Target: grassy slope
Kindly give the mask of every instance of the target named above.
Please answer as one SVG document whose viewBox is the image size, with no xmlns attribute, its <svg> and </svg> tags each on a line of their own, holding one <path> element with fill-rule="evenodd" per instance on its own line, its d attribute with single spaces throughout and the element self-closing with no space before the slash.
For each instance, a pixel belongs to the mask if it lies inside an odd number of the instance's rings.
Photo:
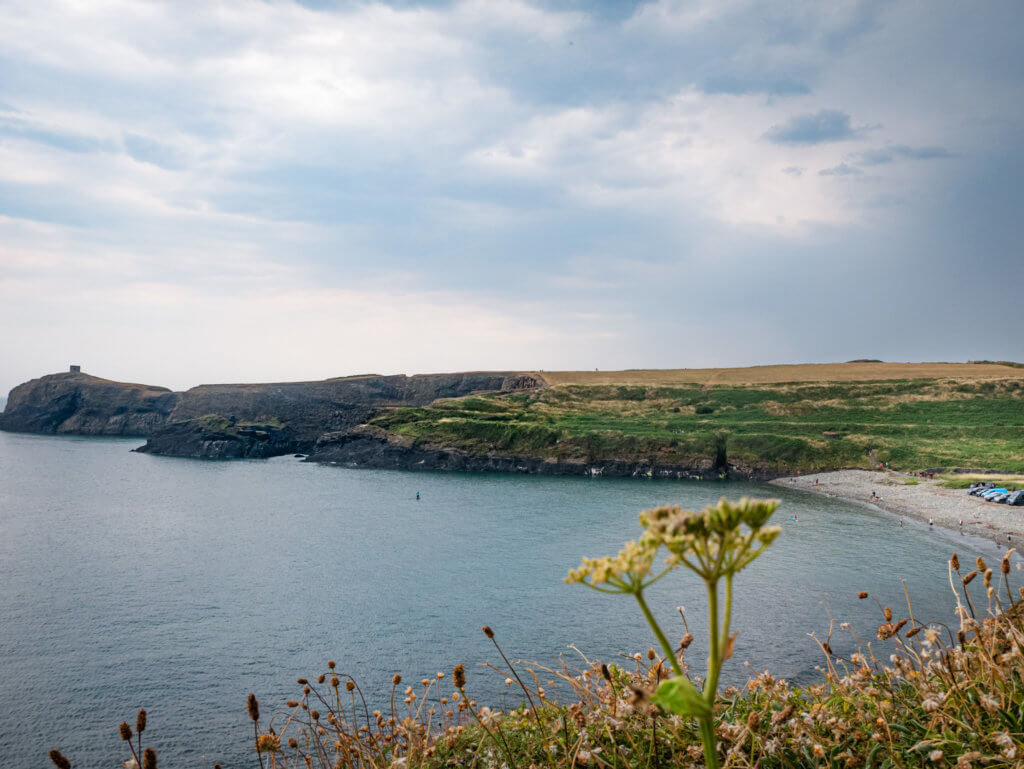
<svg viewBox="0 0 1024 769">
<path fill-rule="evenodd" d="M 495 395 L 438 401 L 429 408 L 401 409 L 377 417 L 373 424 L 421 442 L 446 445 L 474 453 L 490 452 L 593 461 L 607 460 L 648 461 L 658 464 L 683 464 L 712 459 L 724 447 L 729 462 L 769 472 L 794 472 L 869 465 L 868 449 L 880 460 L 901 468 L 952 467 L 992 468 L 1012 472 L 1024 471 L 1024 381 L 1019 370 L 997 367 L 1010 374 L 1005 379 L 901 379 L 897 380 L 705 385 L 558 384 L 536 394 Z M 825 431 L 839 433 L 839 439 L 823 437 Z"/>
</svg>

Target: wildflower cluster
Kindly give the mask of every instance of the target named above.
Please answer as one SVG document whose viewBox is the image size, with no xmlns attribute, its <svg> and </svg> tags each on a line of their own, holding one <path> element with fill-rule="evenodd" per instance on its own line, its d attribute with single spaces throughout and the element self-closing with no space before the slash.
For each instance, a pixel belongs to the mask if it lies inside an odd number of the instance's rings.
<svg viewBox="0 0 1024 769">
<path fill-rule="evenodd" d="M 711 769 L 718 767 L 713 708 L 721 666 L 732 654 L 734 635 L 729 634 L 734 577 L 768 548 L 781 532 L 779 528 L 765 525 L 779 504 L 776 500 L 755 500 L 744 498 L 734 503 L 722 498 L 718 503 L 699 512 L 684 510 L 677 506 L 663 506 L 640 513 L 639 520 L 645 531 L 639 542 L 631 542 L 614 558 L 584 559 L 580 568 L 571 571 L 566 581 L 583 584 L 600 591 L 633 595 L 676 675 L 660 684 L 653 698 L 656 704 L 677 715 L 696 718 L 699 724 L 707 766 Z M 674 650 L 649 608 L 643 594 L 644 589 L 668 572 L 681 565 L 699 575 L 706 585 L 709 610 L 709 640 L 708 671 L 702 693 L 685 675 Z M 655 555 L 663 545 L 669 553 L 666 569 L 654 577 L 649 576 Z M 719 583 L 725 580 L 725 604 L 719 609 Z"/>
</svg>

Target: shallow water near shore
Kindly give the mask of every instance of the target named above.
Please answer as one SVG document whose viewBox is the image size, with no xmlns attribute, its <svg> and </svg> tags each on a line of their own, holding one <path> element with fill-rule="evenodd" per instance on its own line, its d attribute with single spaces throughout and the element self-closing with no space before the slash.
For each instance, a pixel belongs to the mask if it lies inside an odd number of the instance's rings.
<svg viewBox="0 0 1024 769">
<path fill-rule="evenodd" d="M 855 595 L 866 589 L 901 616 L 907 614 L 901 579 L 906 579 L 917 618 L 951 621 L 953 604 L 945 562 L 954 548 L 969 565 L 980 551 L 992 563 L 1003 554 L 993 544 L 909 522 L 902 530 L 892 516 L 857 505 L 784 488 L 754 484 L 442 474 L 342 469 L 313 465 L 288 457 L 266 461 L 202 462 L 129 453 L 139 440 L 33 436 L 0 433 L 0 753 L 11 767 L 43 766 L 48 749 L 58 747 L 81 769 L 116 767 L 125 758 L 116 728 L 142 705 L 150 711 L 145 743 L 157 749 L 162 766 L 190 766 L 257 767 L 244 700 L 255 691 L 267 716 L 299 693 L 295 678 L 325 672 L 328 658 L 359 681 L 371 704 L 384 703 L 395 671 L 411 683 L 464 662 L 470 691 L 480 703 L 503 704 L 504 678 L 476 665 L 501 661 L 479 626 L 491 624 L 508 656 L 552 663 L 561 653 L 578 662 L 572 643 L 593 659 L 646 650 L 653 642 L 631 598 L 601 595 L 561 581 L 582 555 L 608 555 L 639 533 L 636 512 L 662 502 L 700 508 L 724 495 L 776 496 L 784 502 L 775 519 L 784 532 L 772 549 L 738 579 L 734 626 L 739 632 L 735 657 L 727 666 L 724 683 L 740 683 L 748 677 L 743 662 L 798 681 L 815 681 L 822 658 L 808 632 L 828 632 L 826 609 L 871 639 L 880 620 L 878 606 Z M 674 607 L 684 605 L 695 636 L 690 662 L 699 673 L 705 631 L 703 586 L 688 573 L 676 573 L 650 590 L 650 603 L 672 636 L 684 632 Z M 836 650 L 851 648 L 837 626 Z"/>
</svg>

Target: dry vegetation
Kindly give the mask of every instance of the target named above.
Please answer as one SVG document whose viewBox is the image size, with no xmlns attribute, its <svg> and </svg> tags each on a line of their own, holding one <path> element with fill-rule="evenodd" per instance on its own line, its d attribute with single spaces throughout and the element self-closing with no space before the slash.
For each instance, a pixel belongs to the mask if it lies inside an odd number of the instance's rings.
<svg viewBox="0 0 1024 769">
<path fill-rule="evenodd" d="M 738 385 L 796 382 L 843 382 L 900 379 L 939 378 L 971 380 L 1012 378 L 1024 379 L 1024 369 L 997 363 L 918 363 L 853 362 L 849 363 L 774 365 L 737 368 L 625 370 L 621 371 L 545 371 L 539 374 L 551 385 L 574 384 L 673 385 L 677 384 Z"/>
</svg>

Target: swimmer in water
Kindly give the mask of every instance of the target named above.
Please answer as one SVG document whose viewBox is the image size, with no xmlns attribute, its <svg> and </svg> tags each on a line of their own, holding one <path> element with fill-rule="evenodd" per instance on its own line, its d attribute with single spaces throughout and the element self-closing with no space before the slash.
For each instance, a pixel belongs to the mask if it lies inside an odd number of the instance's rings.
<svg viewBox="0 0 1024 769">
<path fill-rule="evenodd" d="M 796 514 L 793 514 L 792 519 L 794 522 L 798 522 L 798 518 Z"/>
<path fill-rule="evenodd" d="M 417 491 L 416 494 L 416 500 L 420 500 L 420 492 Z"/>
<path fill-rule="evenodd" d="M 899 525 L 900 527 L 904 527 L 904 520 L 902 516 L 901 516 L 899 520 Z"/>
</svg>

